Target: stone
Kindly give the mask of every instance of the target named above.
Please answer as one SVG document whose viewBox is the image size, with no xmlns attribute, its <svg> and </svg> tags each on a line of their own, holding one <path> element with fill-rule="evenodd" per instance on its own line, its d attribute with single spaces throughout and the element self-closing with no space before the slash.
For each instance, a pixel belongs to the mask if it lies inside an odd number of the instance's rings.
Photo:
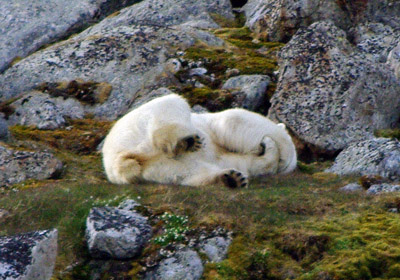
<svg viewBox="0 0 400 280">
<path fill-rule="evenodd" d="M 57 241 L 58 233 L 56 229 L 51 230 L 46 230 L 27 233 L 11 236 L 0 237 L 0 279 L 5 279 L 10 280 L 14 279 L 23 280 L 32 280 L 34 279 L 47 280 L 51 278 L 53 271 L 57 254 Z"/>
<path fill-rule="evenodd" d="M 400 103 L 398 96 L 400 89 L 400 84 L 387 65 L 371 61 L 349 43 L 346 38 L 346 34 L 330 21 L 315 23 L 304 29 L 300 29 L 288 44 L 281 50 L 279 57 L 280 72 L 276 92 L 270 101 L 271 105 L 268 116 L 277 122 L 283 122 L 302 141 L 326 153 L 339 151 L 354 141 L 360 141 L 372 138 L 374 131 L 378 129 L 395 127 L 399 119 Z"/>
<path fill-rule="evenodd" d="M 173 92 L 167 88 L 162 87 L 152 91 L 149 93 L 142 96 L 140 96 L 136 99 L 134 101 L 130 109 L 131 110 L 132 110 L 156 98 L 166 95 L 172 94 Z"/>
<path fill-rule="evenodd" d="M 232 241 L 231 239 L 222 237 L 220 236 L 216 236 L 218 237 L 214 237 L 201 241 L 199 245 L 199 250 L 207 256 L 211 262 L 217 263 L 222 261 L 226 258 L 228 251 L 228 249 Z"/>
<path fill-rule="evenodd" d="M 90 25 L 93 21 L 97 21 L 125 6 L 138 2 L 137 0 L 101 0 L 97 1 L 85 0 L 79 0 L 71 2 L 66 2 L 62 0 L 54 0 L 50 2 L 41 0 L 37 1 L 14 0 L 16 1 L 2 1 L 0 13 L 0 45 L 0 73 L 9 67 L 14 61 L 27 56 L 45 45 L 66 37 Z"/>
<path fill-rule="evenodd" d="M 300 27 L 306 27 L 316 21 L 328 19 L 335 20 L 336 24 L 341 27 L 347 27 L 350 23 L 349 18 L 343 10 L 338 6 L 337 1 L 329 0 L 267 0 L 249 0 L 246 5 L 241 8 L 246 17 L 246 26 L 258 34 L 259 37 L 272 41 L 288 41 Z"/>
<path fill-rule="evenodd" d="M 126 210 L 119 209 L 115 207 L 96 207 L 91 209 L 86 222 L 86 237 L 90 255 L 95 258 L 118 259 L 125 259 L 132 258 L 140 254 L 144 246 L 152 236 L 152 231 L 151 227 L 148 223 L 147 218 L 135 212 Z"/>
<path fill-rule="evenodd" d="M 356 183 L 350 183 L 352 184 L 348 184 L 343 187 L 339 189 L 339 191 L 348 193 L 359 192 L 364 190 L 362 186 Z"/>
<path fill-rule="evenodd" d="M 10 135 L 10 133 L 8 127 L 9 126 L 7 122 L 0 112 L 0 141 L 4 141 L 5 142 L 9 139 Z"/>
<path fill-rule="evenodd" d="M 196 251 L 187 248 L 185 249 L 180 249 L 171 257 L 164 259 L 156 266 L 154 270 L 147 273 L 144 278 L 146 280 L 156 280 L 160 279 L 167 280 L 195 280 L 200 279 L 203 273 L 204 268 L 202 263 L 200 257 Z"/>
<path fill-rule="evenodd" d="M 42 180 L 52 178 L 56 178 L 61 172 L 63 166 L 61 162 L 50 153 L 46 152 L 37 152 L 14 150 L 0 143 L 0 186 L 10 186 L 10 185 L 22 182 L 28 179 L 33 179 Z"/>
<path fill-rule="evenodd" d="M 135 208 L 139 206 L 141 206 L 141 204 L 132 199 L 127 199 L 123 201 L 118 205 L 118 209 L 130 211 L 135 211 Z"/>
<path fill-rule="evenodd" d="M 398 43 L 390 52 L 388 55 L 387 62 L 387 63 L 394 73 L 397 78 L 400 79 L 400 43 Z"/>
<path fill-rule="evenodd" d="M 199 67 L 201 68 L 196 68 L 190 69 L 188 74 L 189 74 L 190 77 L 197 76 L 201 77 L 205 75 L 207 73 L 207 69 L 203 68 Z"/>
<path fill-rule="evenodd" d="M 93 81 L 100 83 L 108 83 L 113 88 L 105 102 L 84 106 L 84 113 L 93 115 L 98 118 L 112 120 L 117 118 L 128 110 L 134 100 L 139 96 L 143 96 L 152 90 L 154 86 L 167 71 L 166 64 L 170 56 L 176 53 L 176 48 L 184 49 L 195 44 L 197 40 L 205 39 L 208 43 L 222 44 L 222 40 L 207 32 L 179 26 L 172 28 L 167 27 L 130 25 L 132 26 L 118 26 L 114 28 L 95 31 L 89 29 L 74 37 L 33 54 L 11 67 L 0 76 L 0 102 L 13 98 L 19 97 L 21 93 L 28 92 L 44 83 L 57 83 L 76 80 Z"/>
<path fill-rule="evenodd" d="M 0 208 L 0 223 L 1 223 L 8 217 L 9 217 L 10 214 L 9 211 Z"/>
<path fill-rule="evenodd" d="M 367 190 L 367 194 L 372 195 L 377 195 L 385 193 L 395 192 L 399 192 L 400 190 L 400 185 L 396 185 L 384 183 L 385 184 L 381 184 L 373 185 Z"/>
<path fill-rule="evenodd" d="M 400 143 L 397 139 L 375 138 L 374 139 L 353 143 L 343 150 L 336 158 L 332 167 L 326 170 L 326 172 L 332 172 L 341 175 L 376 175 L 393 180 L 400 180 Z"/>
<path fill-rule="evenodd" d="M 245 98 L 242 103 L 242 107 L 249 110 L 255 110 L 262 106 L 265 100 L 265 96 L 268 86 L 270 82 L 270 78 L 265 75 L 241 75 L 229 79 L 223 84 L 222 88 L 233 92 L 237 91 L 240 94 L 244 94 Z"/>
</svg>

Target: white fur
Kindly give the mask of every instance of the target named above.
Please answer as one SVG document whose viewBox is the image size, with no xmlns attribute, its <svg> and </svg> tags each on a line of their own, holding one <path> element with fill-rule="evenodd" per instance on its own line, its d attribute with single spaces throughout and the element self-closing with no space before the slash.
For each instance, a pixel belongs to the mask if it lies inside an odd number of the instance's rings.
<svg viewBox="0 0 400 280">
<path fill-rule="evenodd" d="M 115 124 L 105 140 L 102 151 L 105 170 L 109 180 L 114 183 L 121 184 L 139 181 L 148 181 L 161 183 L 197 186 L 223 181 L 223 176 L 238 171 L 245 177 L 279 173 L 287 173 L 295 169 L 297 161 L 296 151 L 292 141 L 284 126 L 277 124 L 258 114 L 242 109 L 232 109 L 216 113 L 196 114 L 191 112 L 187 101 L 174 93 L 151 101 L 128 113 Z M 179 150 L 180 140 L 195 135 L 199 135 L 202 143 L 198 150 L 193 151 Z M 263 145 L 265 153 L 261 155 Z"/>
</svg>

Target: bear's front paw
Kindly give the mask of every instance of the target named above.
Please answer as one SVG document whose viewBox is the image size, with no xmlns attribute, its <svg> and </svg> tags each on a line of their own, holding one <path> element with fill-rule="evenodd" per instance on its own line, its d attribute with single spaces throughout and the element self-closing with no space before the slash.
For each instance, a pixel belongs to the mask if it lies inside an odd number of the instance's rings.
<svg viewBox="0 0 400 280">
<path fill-rule="evenodd" d="M 225 172 L 225 173 L 221 175 L 221 179 L 224 184 L 228 187 L 231 188 L 244 187 L 248 187 L 248 181 L 247 177 L 240 172 L 232 169 Z"/>
<path fill-rule="evenodd" d="M 199 135 L 193 135 L 180 139 L 177 143 L 174 153 L 176 156 L 181 154 L 185 152 L 193 152 L 198 150 L 202 147 L 203 143 L 203 142 Z"/>
</svg>

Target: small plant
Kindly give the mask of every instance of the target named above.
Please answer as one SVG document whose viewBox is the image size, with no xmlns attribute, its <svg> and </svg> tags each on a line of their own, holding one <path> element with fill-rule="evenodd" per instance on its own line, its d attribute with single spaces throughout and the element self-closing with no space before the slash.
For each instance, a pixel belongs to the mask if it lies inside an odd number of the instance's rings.
<svg viewBox="0 0 400 280">
<path fill-rule="evenodd" d="M 176 241 L 184 241 L 186 233 L 189 229 L 187 225 L 188 221 L 188 216 L 181 216 L 165 212 L 161 217 L 161 219 L 165 225 L 165 230 L 164 234 L 154 239 L 154 243 L 159 245 L 164 246 Z"/>
</svg>

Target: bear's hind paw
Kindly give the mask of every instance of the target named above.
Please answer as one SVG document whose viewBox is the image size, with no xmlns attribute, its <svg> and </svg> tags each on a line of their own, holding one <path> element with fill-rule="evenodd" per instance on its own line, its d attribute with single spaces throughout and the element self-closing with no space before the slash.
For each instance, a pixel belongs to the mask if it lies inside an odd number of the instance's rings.
<svg viewBox="0 0 400 280">
<path fill-rule="evenodd" d="M 240 172 L 232 169 L 225 172 L 225 173 L 221 175 L 221 179 L 224 184 L 228 187 L 230 188 L 245 187 L 247 188 L 248 186 L 248 181 L 247 177 Z"/>
</svg>

